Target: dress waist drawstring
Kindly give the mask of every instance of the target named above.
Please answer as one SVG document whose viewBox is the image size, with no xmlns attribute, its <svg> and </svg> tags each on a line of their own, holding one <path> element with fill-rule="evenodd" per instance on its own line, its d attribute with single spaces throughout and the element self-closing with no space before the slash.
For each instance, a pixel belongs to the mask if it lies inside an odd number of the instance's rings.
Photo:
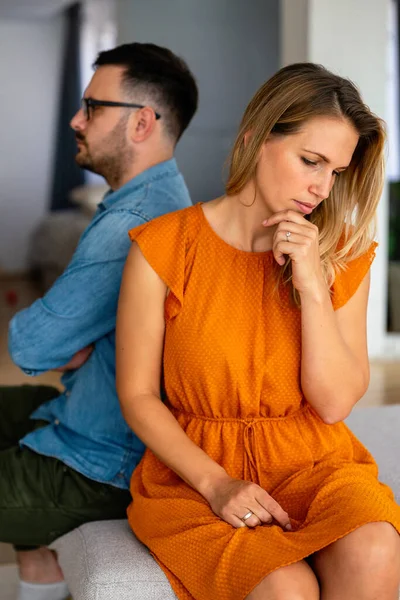
<svg viewBox="0 0 400 600">
<path fill-rule="evenodd" d="M 210 417 L 202 415 L 197 415 L 172 407 L 168 407 L 177 419 L 182 418 L 186 419 L 190 422 L 192 420 L 218 424 L 229 423 L 235 423 L 239 426 L 243 427 L 243 444 L 244 448 L 243 459 L 243 476 L 244 480 L 251 481 L 260 485 L 260 467 L 258 459 L 257 428 L 264 425 L 269 422 L 273 422 L 290 419 L 297 416 L 305 410 L 307 410 L 307 406 L 302 406 L 300 409 L 291 414 L 284 417 L 272 417 L 238 418 Z"/>
<path fill-rule="evenodd" d="M 245 453 L 244 454 L 244 463 L 243 467 L 244 475 L 244 480 L 253 482 L 259 484 L 259 471 L 257 461 L 257 446 L 256 433 L 254 423 L 248 423 L 244 429 L 243 436 Z"/>
</svg>

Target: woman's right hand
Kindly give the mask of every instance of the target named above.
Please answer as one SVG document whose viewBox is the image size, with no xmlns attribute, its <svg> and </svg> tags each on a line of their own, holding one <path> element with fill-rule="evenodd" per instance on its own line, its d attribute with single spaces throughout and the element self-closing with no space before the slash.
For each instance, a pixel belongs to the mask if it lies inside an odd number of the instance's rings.
<svg viewBox="0 0 400 600">
<path fill-rule="evenodd" d="M 249 527 L 255 527 L 261 524 L 271 524 L 274 520 L 284 528 L 282 529 L 291 530 L 291 526 L 289 516 L 275 500 L 263 489 L 258 485 L 254 483 L 242 480 L 232 478 L 227 476 L 211 484 L 205 496 L 215 514 L 228 523 L 237 528 L 248 526 Z M 244 520 L 242 519 L 251 512 L 253 514 Z"/>
</svg>

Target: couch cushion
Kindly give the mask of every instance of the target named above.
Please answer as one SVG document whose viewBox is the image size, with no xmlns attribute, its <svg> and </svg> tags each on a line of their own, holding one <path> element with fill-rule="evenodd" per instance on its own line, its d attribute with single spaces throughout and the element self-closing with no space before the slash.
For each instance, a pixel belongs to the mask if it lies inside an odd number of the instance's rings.
<svg viewBox="0 0 400 600">
<path fill-rule="evenodd" d="M 58 539 L 52 546 L 57 551 L 63 572 L 74 600 L 177 600 L 166 577 L 149 552 L 133 535 L 126 520 L 110 520 L 85 524 Z"/>
<path fill-rule="evenodd" d="M 390 405 L 392 406 L 369 407 L 355 408 L 352 413 L 346 421 L 346 423 L 363 444 L 367 447 L 374 457 L 379 467 L 379 479 L 383 482 L 388 484 L 393 490 L 395 494 L 397 503 L 400 503 L 400 405 Z"/>
</svg>

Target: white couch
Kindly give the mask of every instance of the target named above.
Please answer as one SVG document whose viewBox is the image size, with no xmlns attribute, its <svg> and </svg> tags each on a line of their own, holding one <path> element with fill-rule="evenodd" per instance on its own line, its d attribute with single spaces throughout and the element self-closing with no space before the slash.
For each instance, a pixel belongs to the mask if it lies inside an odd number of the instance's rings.
<svg viewBox="0 0 400 600">
<path fill-rule="evenodd" d="M 54 544 L 59 556 L 59 560 L 74 600 L 177 600 L 166 577 L 147 550 L 134 536 L 125 520 L 87 523 L 57 540 Z M 390 485 L 396 494 L 396 499 L 400 504 L 400 405 L 382 407 L 371 407 L 355 409 L 347 422 L 352 430 L 374 455 L 379 466 L 381 480 Z"/>
</svg>

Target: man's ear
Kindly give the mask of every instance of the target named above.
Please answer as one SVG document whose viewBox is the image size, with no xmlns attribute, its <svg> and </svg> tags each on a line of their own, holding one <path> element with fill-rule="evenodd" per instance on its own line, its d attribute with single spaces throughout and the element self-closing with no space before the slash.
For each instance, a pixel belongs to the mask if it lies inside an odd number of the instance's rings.
<svg viewBox="0 0 400 600">
<path fill-rule="evenodd" d="M 144 108 L 137 110 L 135 114 L 132 114 L 129 133 L 131 140 L 137 143 L 143 142 L 150 136 L 154 129 L 156 125 L 156 119 L 155 115 L 154 110 L 149 107 L 144 107 Z"/>
</svg>

